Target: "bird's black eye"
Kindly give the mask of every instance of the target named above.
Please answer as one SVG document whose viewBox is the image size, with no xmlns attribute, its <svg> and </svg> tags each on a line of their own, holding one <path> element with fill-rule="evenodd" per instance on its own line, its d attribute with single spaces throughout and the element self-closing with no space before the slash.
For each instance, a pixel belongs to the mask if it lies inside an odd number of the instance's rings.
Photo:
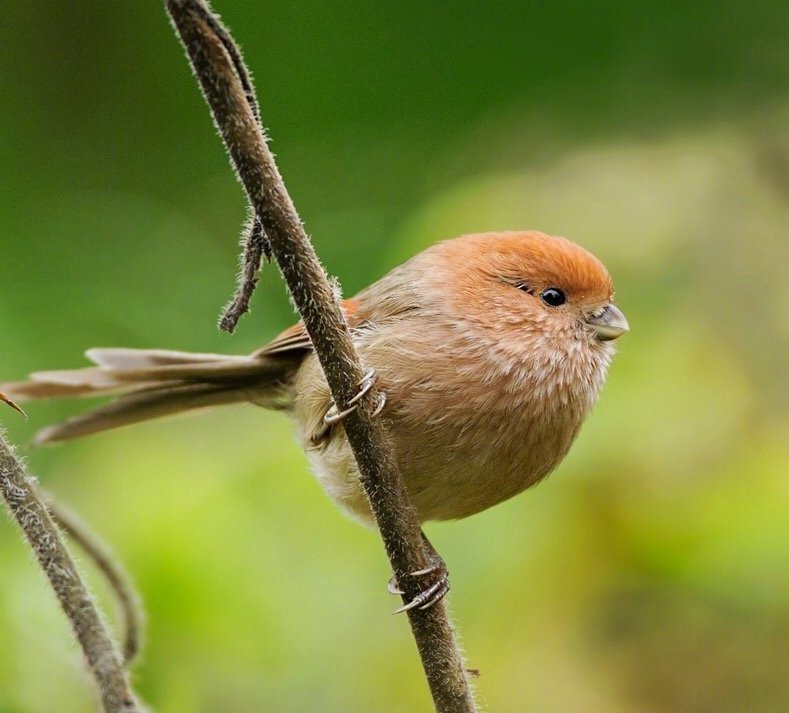
<svg viewBox="0 0 789 713">
<path fill-rule="evenodd" d="M 566 296 L 564 292 L 557 288 L 547 288 L 540 295 L 544 303 L 552 307 L 558 307 L 566 302 Z"/>
</svg>

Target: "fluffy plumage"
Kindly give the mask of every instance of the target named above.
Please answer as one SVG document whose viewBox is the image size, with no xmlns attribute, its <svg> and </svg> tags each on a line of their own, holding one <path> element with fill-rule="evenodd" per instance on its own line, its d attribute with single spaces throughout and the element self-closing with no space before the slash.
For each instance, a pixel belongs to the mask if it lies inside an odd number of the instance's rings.
<svg viewBox="0 0 789 713">
<path fill-rule="evenodd" d="M 535 232 L 472 234 L 433 245 L 343 304 L 362 362 L 377 369 L 378 385 L 388 396 L 382 416 L 387 422 L 409 495 L 421 521 L 463 518 L 505 500 L 544 478 L 563 459 L 600 391 L 613 353 L 611 341 L 628 329 L 624 317 L 613 305 L 613 287 L 606 269 L 594 256 L 568 240 Z M 40 433 L 39 442 L 56 441 L 201 407 L 242 402 L 284 410 L 295 419 L 301 441 L 325 490 L 346 510 L 365 521 L 371 517 L 341 425 L 327 427 L 322 418 L 331 405 L 331 397 L 303 326 L 297 324 L 248 357 L 121 349 L 92 349 L 86 354 L 97 366 L 81 370 L 37 373 L 28 381 L 0 386 L 15 399 L 119 394 L 110 404 Z"/>
</svg>

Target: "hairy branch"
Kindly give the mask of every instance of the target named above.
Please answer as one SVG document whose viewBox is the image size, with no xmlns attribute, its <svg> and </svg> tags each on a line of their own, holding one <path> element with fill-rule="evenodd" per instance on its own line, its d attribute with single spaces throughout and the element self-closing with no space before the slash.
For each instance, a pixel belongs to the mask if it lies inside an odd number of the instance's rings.
<svg viewBox="0 0 789 713">
<path fill-rule="evenodd" d="M 133 662 L 140 650 L 145 618 L 140 597 L 135 589 L 129 576 L 105 543 L 94 533 L 88 527 L 75 512 L 55 500 L 50 493 L 45 493 L 46 504 L 53 519 L 93 562 L 105 578 L 116 598 L 124 624 L 123 657 L 127 665 Z"/>
<path fill-rule="evenodd" d="M 259 281 L 258 274 L 261 268 L 263 255 L 269 261 L 272 256 L 271 247 L 264 230 L 262 220 L 253 210 L 247 222 L 241 236 L 242 249 L 241 264 L 236 292 L 220 316 L 219 329 L 233 334 L 240 318 L 250 309 L 250 301 Z M 207 9 L 202 18 L 225 49 L 241 84 L 249 108 L 262 134 L 264 130 L 261 121 L 260 112 L 252 80 L 239 49 L 226 29 L 215 15 Z"/>
<path fill-rule="evenodd" d="M 247 196 L 259 219 L 319 358 L 336 405 L 341 409 L 357 394 L 364 373 L 354 348 L 341 308 L 286 189 L 268 146 L 258 117 L 256 100 L 248 94 L 251 86 L 239 52 L 204 0 L 166 0 L 166 5 Z M 404 601 L 410 600 L 418 593 L 408 573 L 424 568 L 426 563 L 419 526 L 406 496 L 390 444 L 380 420 L 370 417 L 378 396 L 374 390 L 342 421 L 395 575 L 405 588 Z M 408 615 L 435 705 L 439 713 L 469 713 L 476 709 L 458 645 L 442 603 L 426 610 L 412 609 Z"/>
<path fill-rule="evenodd" d="M 239 320 L 250 308 L 250 301 L 259 280 L 258 274 L 261 268 L 263 257 L 270 261 L 271 255 L 271 249 L 265 234 L 260 217 L 252 211 L 242 231 L 241 241 L 242 247 L 241 266 L 238 279 L 238 286 L 233 298 L 223 311 L 219 323 L 219 329 L 230 333 L 234 332 Z"/>
<path fill-rule="evenodd" d="M 58 530 L 37 490 L 35 482 L 26 472 L 2 434 L 0 434 L 0 490 L 10 511 L 23 531 L 54 591 L 73 629 L 97 683 L 105 713 L 142 713 L 130 688 L 127 674 L 121 657 L 72 559 L 65 546 Z"/>
</svg>

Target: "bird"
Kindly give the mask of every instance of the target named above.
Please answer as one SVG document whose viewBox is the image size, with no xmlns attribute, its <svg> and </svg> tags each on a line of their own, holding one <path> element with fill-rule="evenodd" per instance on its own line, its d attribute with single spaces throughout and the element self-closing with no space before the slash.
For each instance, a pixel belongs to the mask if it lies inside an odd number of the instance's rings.
<svg viewBox="0 0 789 713">
<path fill-rule="evenodd" d="M 405 488 L 419 522 L 464 519 L 512 497 L 544 479 L 563 460 L 603 387 L 614 352 L 614 341 L 630 329 L 626 317 L 614 303 L 613 281 L 602 262 L 581 246 L 565 238 L 536 231 L 505 231 L 469 234 L 435 243 L 341 304 L 356 350 L 368 371 L 362 393 L 375 382 L 382 396 L 376 411 L 388 430 Z M 352 517 L 370 524 L 373 518 L 342 423 L 303 323 L 297 323 L 249 355 L 202 354 L 156 349 L 94 348 L 85 352 L 93 367 L 33 373 L 27 381 L 0 384 L 0 390 L 16 401 L 66 397 L 112 396 L 110 403 L 39 432 L 36 443 L 58 442 L 130 424 L 212 406 L 247 403 L 284 412 L 296 423 L 297 436 L 323 489 Z M 432 577 L 419 596 L 402 608 L 431 606 L 449 590 L 446 566 L 423 534 L 431 565 L 419 573 Z M 390 592 L 403 593 L 396 582 L 390 582 Z"/>
</svg>

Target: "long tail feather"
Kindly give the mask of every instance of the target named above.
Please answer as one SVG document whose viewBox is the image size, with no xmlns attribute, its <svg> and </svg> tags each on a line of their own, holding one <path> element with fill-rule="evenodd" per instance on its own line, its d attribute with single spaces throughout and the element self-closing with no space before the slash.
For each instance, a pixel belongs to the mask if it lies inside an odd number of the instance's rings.
<svg viewBox="0 0 789 713">
<path fill-rule="evenodd" d="M 40 399 L 116 395 L 116 400 L 64 423 L 46 428 L 36 436 L 36 443 L 59 441 L 199 408 L 250 401 L 256 404 L 276 408 L 283 408 L 283 387 L 299 364 L 302 354 L 268 356 L 262 353 L 249 356 L 230 356 L 155 350 L 113 349 L 91 349 L 86 354 L 97 366 L 74 370 L 48 371 L 33 373 L 28 381 L 0 384 L 0 392 L 17 401 Z"/>
<path fill-rule="evenodd" d="M 244 361 L 249 360 L 248 356 L 232 356 L 217 354 L 194 353 L 170 350 L 119 348 L 91 348 L 85 352 L 85 356 L 96 365 L 114 369 L 134 369 L 181 364 Z"/>
<path fill-rule="evenodd" d="M 245 401 L 243 389 L 229 389 L 225 386 L 210 384 L 183 384 L 160 389 L 150 390 L 124 396 L 102 407 L 72 418 L 63 423 L 45 428 L 36 435 L 35 440 L 36 445 L 61 441 L 196 409 Z"/>
</svg>

